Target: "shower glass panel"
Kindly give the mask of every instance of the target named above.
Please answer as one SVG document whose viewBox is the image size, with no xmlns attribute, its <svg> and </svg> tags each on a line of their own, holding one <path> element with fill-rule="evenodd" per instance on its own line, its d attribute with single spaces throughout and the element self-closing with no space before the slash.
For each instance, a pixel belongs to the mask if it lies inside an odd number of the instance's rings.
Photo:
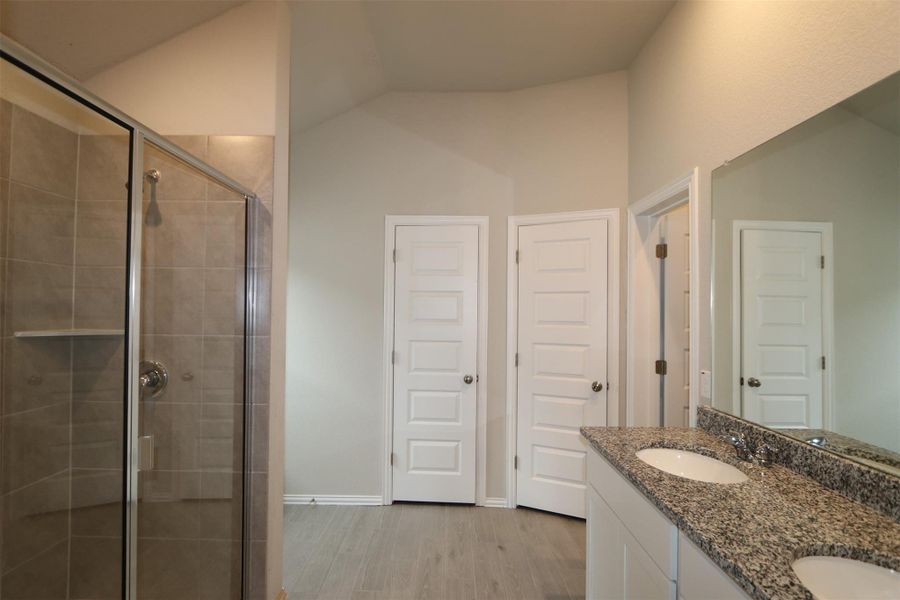
<svg viewBox="0 0 900 600">
<path fill-rule="evenodd" d="M 0 595 L 1 599 L 40 598 L 45 600 L 122 598 L 124 567 L 124 464 L 126 401 L 126 308 L 128 263 L 129 165 L 131 130 L 52 87 L 4 58 L 0 63 L 0 353 Z"/>
<path fill-rule="evenodd" d="M 245 401 L 245 253 L 247 200 L 155 145 L 145 143 L 143 154 L 143 193 L 140 352 L 142 374 L 138 429 L 140 462 L 137 517 L 137 596 L 140 600 L 235 599 L 241 598 L 244 473 Z M 202 159 L 206 153 L 206 137 L 187 137 L 174 140 Z"/>
</svg>

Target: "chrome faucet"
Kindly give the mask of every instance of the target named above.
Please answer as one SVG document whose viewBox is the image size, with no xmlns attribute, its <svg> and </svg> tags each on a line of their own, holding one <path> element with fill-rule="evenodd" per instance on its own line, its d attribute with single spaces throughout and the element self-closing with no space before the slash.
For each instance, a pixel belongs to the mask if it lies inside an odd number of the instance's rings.
<svg viewBox="0 0 900 600">
<path fill-rule="evenodd" d="M 737 433 L 726 436 L 726 441 L 734 447 L 738 459 L 743 461 L 754 462 L 765 467 L 769 467 L 773 464 L 775 456 L 777 455 L 777 450 L 767 444 L 763 443 L 756 445 L 750 442 L 747 438 L 744 433 Z"/>
<path fill-rule="evenodd" d="M 752 461 L 753 457 L 753 452 L 750 448 L 745 434 L 741 433 L 727 435 L 726 441 L 734 447 L 738 459 L 745 461 Z"/>
<path fill-rule="evenodd" d="M 756 463 L 764 467 L 769 467 L 772 465 L 777 454 L 777 450 L 767 444 L 763 443 L 756 448 L 753 454 Z"/>
</svg>

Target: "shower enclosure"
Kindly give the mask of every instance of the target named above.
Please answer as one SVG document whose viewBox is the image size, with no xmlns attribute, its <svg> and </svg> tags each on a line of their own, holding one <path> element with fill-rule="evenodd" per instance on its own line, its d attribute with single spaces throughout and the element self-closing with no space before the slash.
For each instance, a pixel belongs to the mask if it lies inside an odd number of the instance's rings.
<svg viewBox="0 0 900 600">
<path fill-rule="evenodd" d="M 195 157 L 215 151 L 212 137 L 189 153 L 84 92 L 25 51 L 3 39 L 0 72 L 0 599 L 249 599 L 253 368 L 258 278 L 258 221 L 265 212 L 254 193 Z"/>
</svg>

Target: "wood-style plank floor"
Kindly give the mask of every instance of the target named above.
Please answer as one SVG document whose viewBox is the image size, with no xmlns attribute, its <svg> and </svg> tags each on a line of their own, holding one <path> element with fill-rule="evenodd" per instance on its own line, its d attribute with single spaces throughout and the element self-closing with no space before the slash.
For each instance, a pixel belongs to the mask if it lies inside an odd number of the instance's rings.
<svg viewBox="0 0 900 600">
<path fill-rule="evenodd" d="M 386 507 L 294 506 L 285 507 L 285 579 L 290 600 L 429 600 L 456 599 L 563 600 L 584 598 L 585 574 L 585 522 L 580 520 L 523 508 L 513 510 L 453 505 L 399 503 Z"/>
</svg>

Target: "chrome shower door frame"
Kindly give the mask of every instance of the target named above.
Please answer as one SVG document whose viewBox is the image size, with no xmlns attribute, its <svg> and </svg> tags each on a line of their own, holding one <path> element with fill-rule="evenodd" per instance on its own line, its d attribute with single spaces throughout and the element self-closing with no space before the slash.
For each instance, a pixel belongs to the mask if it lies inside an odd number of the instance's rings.
<svg viewBox="0 0 900 600">
<path fill-rule="evenodd" d="M 106 102 L 86 89 L 78 82 L 30 51 L 4 35 L 0 34 L 0 59 L 5 59 L 77 102 L 118 124 L 130 133 L 128 200 L 126 338 L 126 379 L 124 460 L 123 587 L 123 599 L 137 600 L 137 527 L 139 455 L 138 448 L 140 387 L 139 382 L 142 253 L 141 248 L 143 185 L 143 147 L 148 142 L 242 196 L 245 202 L 245 273 L 244 374 L 242 451 L 243 463 L 241 589 L 241 598 L 249 598 L 249 558 L 251 467 L 251 434 L 253 342 L 256 298 L 255 265 L 256 252 L 255 223 L 260 201 L 254 192 L 171 142 L 155 131 Z"/>
</svg>

